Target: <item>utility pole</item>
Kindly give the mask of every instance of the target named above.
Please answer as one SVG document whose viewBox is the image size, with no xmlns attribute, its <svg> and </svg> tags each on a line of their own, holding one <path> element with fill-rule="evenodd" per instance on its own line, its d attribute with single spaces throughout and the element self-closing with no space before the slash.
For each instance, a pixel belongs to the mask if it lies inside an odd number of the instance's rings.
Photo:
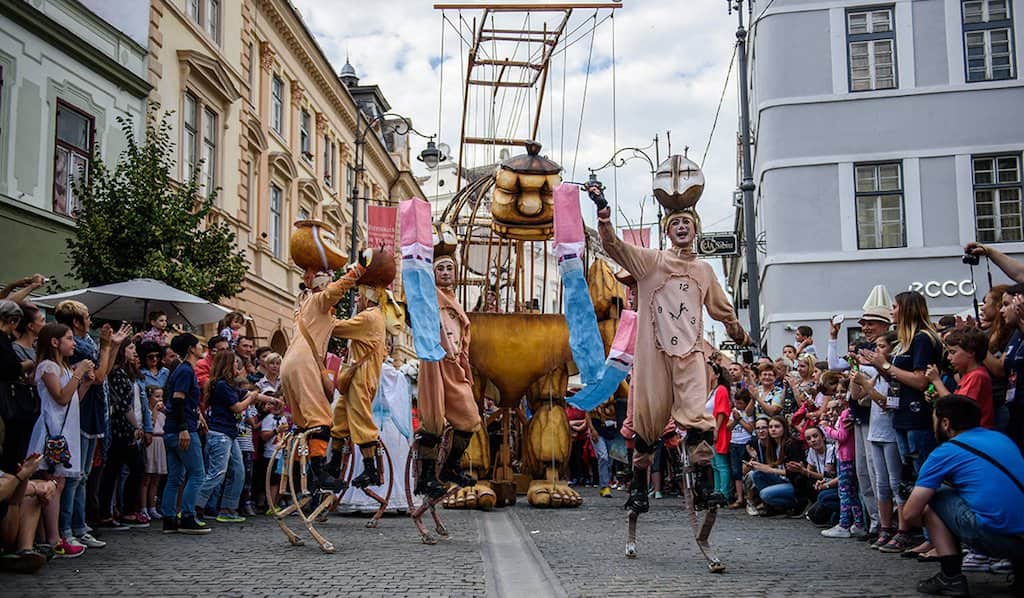
<svg viewBox="0 0 1024 598">
<path fill-rule="evenodd" d="M 730 12 L 735 9 L 738 17 L 738 27 L 736 33 L 739 63 L 740 133 L 742 140 L 742 178 L 740 189 L 743 193 L 743 206 L 746 270 L 747 276 L 749 332 L 753 345 L 757 351 L 761 351 L 761 341 L 759 271 L 757 256 L 756 218 L 754 208 L 754 194 L 755 186 L 752 174 L 750 120 L 748 90 L 747 30 L 744 25 L 743 12 L 743 0 L 727 0 Z M 752 17 L 752 7 L 754 0 L 747 0 L 748 17 Z"/>
</svg>

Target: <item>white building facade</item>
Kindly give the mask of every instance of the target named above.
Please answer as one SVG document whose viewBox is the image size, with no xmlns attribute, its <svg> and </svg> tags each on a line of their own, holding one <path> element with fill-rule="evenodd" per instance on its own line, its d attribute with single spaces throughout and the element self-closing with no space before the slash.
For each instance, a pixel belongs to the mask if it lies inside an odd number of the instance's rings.
<svg viewBox="0 0 1024 598">
<path fill-rule="evenodd" d="M 763 343 L 773 357 L 792 340 L 794 327 L 805 323 L 815 329 L 819 348 L 825 344 L 830 316 L 843 313 L 852 327 L 872 286 L 883 283 L 892 294 L 911 288 L 925 293 L 933 317 L 971 310 L 975 288 L 969 268 L 961 262 L 963 244 L 975 240 L 993 244 L 1011 255 L 1024 253 L 1024 223 L 1022 217 L 1022 151 L 1024 147 L 1024 90 L 1019 71 L 1024 54 L 1024 0 L 894 0 L 879 3 L 842 0 L 775 0 L 751 29 L 750 38 L 751 75 L 750 82 L 757 233 L 764 240 L 759 259 Z M 744 306 L 747 294 L 741 257 L 727 265 L 736 304 Z M 988 288 L 984 262 L 975 270 L 978 301 Z M 991 273 L 995 284 L 1009 282 L 997 269 Z"/>
</svg>

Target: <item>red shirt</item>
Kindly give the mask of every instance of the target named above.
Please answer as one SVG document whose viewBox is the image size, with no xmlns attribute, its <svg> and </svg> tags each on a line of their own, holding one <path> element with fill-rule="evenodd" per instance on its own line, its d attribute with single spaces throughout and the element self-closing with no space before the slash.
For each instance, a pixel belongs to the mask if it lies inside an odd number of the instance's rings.
<svg viewBox="0 0 1024 598">
<path fill-rule="evenodd" d="M 712 415 L 716 420 L 716 426 L 719 413 L 726 416 L 725 422 L 727 425 L 731 411 L 731 407 L 729 397 L 729 391 L 725 386 L 719 385 L 716 389 L 714 395 L 714 401 Z M 729 447 L 731 436 L 731 432 L 725 424 L 717 427 L 716 433 L 715 448 L 715 452 L 719 454 L 729 454 Z"/>
<path fill-rule="evenodd" d="M 963 375 L 956 393 L 969 398 L 978 403 L 981 410 L 981 426 L 987 429 L 994 429 L 994 412 L 992 396 L 992 382 L 990 374 L 985 367 L 981 366 Z"/>
</svg>

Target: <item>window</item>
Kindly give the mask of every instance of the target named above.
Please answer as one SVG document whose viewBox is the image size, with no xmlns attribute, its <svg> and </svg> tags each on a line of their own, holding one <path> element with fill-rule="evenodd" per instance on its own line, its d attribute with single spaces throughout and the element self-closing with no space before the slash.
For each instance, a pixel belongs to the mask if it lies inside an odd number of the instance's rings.
<svg viewBox="0 0 1024 598">
<path fill-rule="evenodd" d="M 311 151 L 310 120 L 311 120 L 309 112 L 302 108 L 300 116 L 300 152 L 303 158 L 307 161 L 312 161 L 313 155 Z"/>
<path fill-rule="evenodd" d="M 310 213 L 305 207 L 300 207 L 297 212 L 297 216 L 296 221 L 310 220 Z"/>
<path fill-rule="evenodd" d="M 270 188 L 269 223 L 268 240 L 273 256 L 280 259 L 282 255 L 281 246 L 282 206 L 282 190 L 277 186 L 272 184 Z"/>
<path fill-rule="evenodd" d="M 79 206 L 79 202 L 74 188 L 87 174 L 92 145 L 93 132 L 93 117 L 62 102 L 58 101 L 56 113 L 56 129 L 53 189 L 53 212 L 73 217 Z"/>
<path fill-rule="evenodd" d="M 355 169 L 349 164 L 346 171 L 346 185 L 345 190 L 346 194 L 350 197 L 354 194 L 355 188 Z"/>
<path fill-rule="evenodd" d="M 1021 154 L 1011 154 L 1007 155 L 973 157 L 973 177 L 976 229 L 977 240 L 982 243 L 1019 241 L 1024 240 L 1022 232 L 1021 201 L 1022 193 Z"/>
<path fill-rule="evenodd" d="M 220 39 L 220 0 L 206 0 L 206 9 L 205 30 L 214 41 L 219 43 Z"/>
<path fill-rule="evenodd" d="M 858 249 L 875 249 L 901 247 L 906 247 L 905 235 L 901 163 L 890 163 L 855 165 L 855 194 L 857 221 Z"/>
<path fill-rule="evenodd" d="M 283 130 L 283 108 L 284 82 L 275 74 L 272 79 L 271 92 L 272 96 L 271 107 L 271 127 L 280 135 Z"/>
<path fill-rule="evenodd" d="M 966 76 L 968 82 L 1008 79 L 1014 78 L 1014 70 L 1012 41 L 1013 37 L 1012 16 L 1009 0 L 964 0 L 962 4 Z"/>
<path fill-rule="evenodd" d="M 258 47 L 254 42 L 250 41 L 248 45 L 249 53 L 249 59 L 248 63 L 249 67 L 248 79 L 249 87 L 249 99 L 254 105 L 256 102 L 257 72 L 259 67 L 258 64 Z"/>
<path fill-rule="evenodd" d="M 200 182 L 200 194 L 208 195 L 216 191 L 216 144 L 217 115 L 209 109 L 204 109 L 203 114 L 202 176 Z"/>
<path fill-rule="evenodd" d="M 323 139 L 324 148 L 323 161 L 324 175 L 323 179 L 326 186 L 332 189 L 335 189 L 336 163 L 336 146 L 326 134 Z"/>
<path fill-rule="evenodd" d="M 247 165 L 246 181 L 247 183 L 246 200 L 247 222 L 250 230 L 249 235 L 250 241 L 254 240 L 256 231 L 255 228 L 255 217 L 256 211 L 255 207 L 256 189 L 258 185 L 256 167 L 256 156 L 250 156 Z"/>
<path fill-rule="evenodd" d="M 199 24 L 201 20 L 200 15 L 200 0 L 187 0 L 186 5 L 186 12 L 188 17 L 194 22 Z"/>
<path fill-rule="evenodd" d="M 850 87 L 850 91 L 863 91 L 895 88 L 897 84 L 895 68 L 895 46 L 894 11 L 892 7 L 852 10 L 847 12 L 847 35 Z"/>
<path fill-rule="evenodd" d="M 183 169 L 182 176 L 183 180 L 189 180 L 193 177 L 198 159 L 198 102 L 195 97 L 190 94 L 186 93 L 184 98 L 183 121 L 184 134 L 183 138 L 182 157 Z"/>
</svg>

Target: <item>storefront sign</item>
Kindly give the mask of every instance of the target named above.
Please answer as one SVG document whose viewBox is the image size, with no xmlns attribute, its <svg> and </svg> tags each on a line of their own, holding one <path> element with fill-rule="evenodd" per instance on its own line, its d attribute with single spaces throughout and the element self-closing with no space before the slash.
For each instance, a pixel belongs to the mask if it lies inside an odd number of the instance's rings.
<svg viewBox="0 0 1024 598">
<path fill-rule="evenodd" d="M 936 298 L 943 296 L 951 298 L 959 296 L 973 297 L 976 291 L 974 283 L 969 279 L 958 281 L 951 280 L 943 281 L 912 282 L 909 286 L 909 290 L 919 292 L 930 298 Z"/>
<path fill-rule="evenodd" d="M 700 235 L 697 242 L 698 253 L 703 256 L 718 256 L 723 257 L 739 255 L 739 243 L 736 233 L 732 232 L 711 232 Z"/>
</svg>

